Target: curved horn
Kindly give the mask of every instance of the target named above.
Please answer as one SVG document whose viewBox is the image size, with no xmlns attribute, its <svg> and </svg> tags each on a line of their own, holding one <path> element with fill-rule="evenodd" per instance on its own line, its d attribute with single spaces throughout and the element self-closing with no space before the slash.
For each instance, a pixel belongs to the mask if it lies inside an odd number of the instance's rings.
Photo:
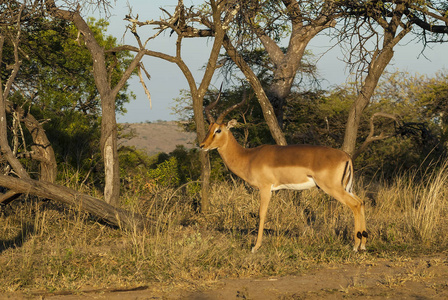
<svg viewBox="0 0 448 300">
<path fill-rule="evenodd" d="M 237 108 L 243 105 L 246 101 L 246 89 L 244 89 L 243 94 L 243 100 L 240 102 L 228 108 L 220 114 L 216 122 L 216 123 L 221 124 L 225 116 L 232 111 Z"/>
<path fill-rule="evenodd" d="M 205 113 L 210 123 L 214 123 L 215 121 L 210 111 L 216 105 L 220 98 L 221 94 L 222 86 L 222 82 L 221 84 L 218 96 L 216 100 L 205 107 Z"/>
</svg>

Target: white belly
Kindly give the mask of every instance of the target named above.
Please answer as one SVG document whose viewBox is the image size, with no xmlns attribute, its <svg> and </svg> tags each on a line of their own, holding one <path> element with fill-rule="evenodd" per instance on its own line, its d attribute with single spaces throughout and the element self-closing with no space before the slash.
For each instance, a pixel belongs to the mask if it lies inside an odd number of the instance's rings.
<svg viewBox="0 0 448 300">
<path fill-rule="evenodd" d="M 309 189 L 316 186 L 316 185 L 313 179 L 311 178 L 309 178 L 309 180 L 305 182 L 301 183 L 297 183 L 283 184 L 276 186 L 272 185 L 271 187 L 271 191 L 279 190 L 281 189 L 285 189 L 304 190 Z"/>
</svg>

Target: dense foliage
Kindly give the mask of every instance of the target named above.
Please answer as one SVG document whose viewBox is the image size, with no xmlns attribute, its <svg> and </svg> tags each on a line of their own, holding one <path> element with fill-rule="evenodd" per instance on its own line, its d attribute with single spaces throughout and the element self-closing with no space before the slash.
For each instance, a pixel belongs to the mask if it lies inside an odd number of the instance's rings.
<svg viewBox="0 0 448 300">
<path fill-rule="evenodd" d="M 60 178 L 66 179 L 70 178 L 75 182 L 89 182 L 95 184 L 104 176 L 89 176 L 93 173 L 102 173 L 103 171 L 99 146 L 101 117 L 101 106 L 99 94 L 96 87 L 92 73 L 91 55 L 84 45 L 83 39 L 73 25 L 63 21 L 51 21 L 41 18 L 35 20 L 34 26 L 24 26 L 21 39 L 21 51 L 25 55 L 18 75 L 15 80 L 14 93 L 8 98 L 16 105 L 22 107 L 42 123 L 56 155 Z M 114 71 L 110 79 L 112 85 L 118 81 L 128 64 L 130 56 L 128 52 L 107 53 L 107 62 Z M 89 24 L 95 34 L 96 38 L 106 50 L 117 46 L 117 41 L 114 37 L 105 35 L 108 22 L 101 20 L 89 19 Z M 134 97 L 133 93 L 128 91 L 126 85 L 117 96 L 116 104 L 118 113 L 125 113 L 124 104 Z M 13 60 L 12 45 L 6 44 L 5 51 L 3 55 L 5 65 Z M 26 152 L 25 146 L 31 143 L 29 135 L 25 130 L 22 146 Z"/>
</svg>

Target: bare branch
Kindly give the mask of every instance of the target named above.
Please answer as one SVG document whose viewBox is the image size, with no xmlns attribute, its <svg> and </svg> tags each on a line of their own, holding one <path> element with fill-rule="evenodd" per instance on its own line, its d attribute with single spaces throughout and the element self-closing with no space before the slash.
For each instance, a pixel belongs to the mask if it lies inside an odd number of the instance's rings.
<svg viewBox="0 0 448 300">
<path fill-rule="evenodd" d="M 150 77 L 148 73 L 146 71 L 142 63 L 140 63 L 137 69 L 138 71 L 138 75 L 141 83 L 146 95 L 149 100 L 150 104 L 150 109 L 152 109 L 152 105 L 151 96 L 149 90 L 148 90 L 143 78 L 141 70 L 143 69 L 148 79 L 150 79 Z"/>
<path fill-rule="evenodd" d="M 399 118 L 397 115 L 389 114 L 390 113 L 377 112 L 372 115 L 370 119 L 369 124 L 370 130 L 368 135 L 361 146 L 359 147 L 353 155 L 352 159 L 355 160 L 372 142 L 389 138 L 393 136 L 392 134 L 386 134 L 382 130 L 380 134 L 375 136 L 375 126 L 374 124 L 375 118 L 380 117 L 386 118 L 390 119 L 394 121 L 394 123 L 399 123 Z"/>
<path fill-rule="evenodd" d="M 29 178 L 29 175 L 20 162 L 14 155 L 8 142 L 7 131 L 6 102 L 10 92 L 11 87 L 19 70 L 21 63 L 19 56 L 20 27 L 21 20 L 20 16 L 23 10 L 24 6 L 23 4 L 16 18 L 15 30 L 16 29 L 15 37 L 11 38 L 13 46 L 14 60 L 12 71 L 7 81 L 4 86 L 4 90 L 0 90 L 0 151 L 2 156 L 4 156 L 15 172 L 22 178 Z M 2 61 L 3 49 L 5 37 L 1 31 L 0 38 L 0 61 Z M 3 84 L 0 77 L 0 87 L 3 88 Z"/>
<path fill-rule="evenodd" d="M 215 101 L 210 103 L 210 104 L 205 107 L 205 113 L 210 123 L 214 123 L 215 121 L 211 113 L 211 109 L 213 109 L 216 105 L 220 99 L 222 90 L 222 84 L 221 84 L 218 95 Z"/>
</svg>

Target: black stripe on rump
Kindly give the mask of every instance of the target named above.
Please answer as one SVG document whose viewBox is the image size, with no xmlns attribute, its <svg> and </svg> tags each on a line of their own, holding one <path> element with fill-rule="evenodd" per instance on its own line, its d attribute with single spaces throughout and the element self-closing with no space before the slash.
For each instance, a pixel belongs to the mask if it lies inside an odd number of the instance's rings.
<svg viewBox="0 0 448 300">
<path fill-rule="evenodd" d="M 350 180 L 351 174 L 351 170 L 349 161 L 347 161 L 345 166 L 344 171 L 341 182 L 341 185 L 345 188 L 343 189 L 347 189 L 347 186 Z M 347 192 L 351 192 L 349 189 Z"/>
</svg>

